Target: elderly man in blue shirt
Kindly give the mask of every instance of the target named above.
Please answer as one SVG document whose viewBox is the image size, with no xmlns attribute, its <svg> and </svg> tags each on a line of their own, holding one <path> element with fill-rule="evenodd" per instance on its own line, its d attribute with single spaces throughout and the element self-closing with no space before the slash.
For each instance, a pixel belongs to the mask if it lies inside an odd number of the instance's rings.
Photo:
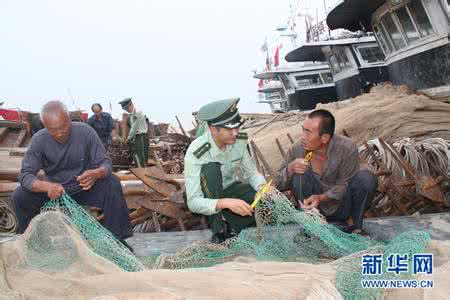
<svg viewBox="0 0 450 300">
<path fill-rule="evenodd" d="M 90 107 L 94 115 L 90 117 L 86 122 L 95 130 L 99 137 L 106 151 L 108 151 L 110 146 L 112 142 L 112 137 L 111 135 L 113 127 L 113 119 L 109 113 L 103 112 L 101 104 L 95 103 Z"/>
<path fill-rule="evenodd" d="M 55 200 L 67 192 L 78 204 L 93 206 L 103 209 L 104 216 L 103 225 L 113 233 L 115 237 L 129 247 L 123 240 L 132 235 L 132 230 L 128 215 L 128 208 L 126 204 L 119 179 L 112 174 L 112 164 L 96 132 L 87 124 L 71 121 L 65 105 L 58 101 L 50 101 L 44 105 L 40 116 L 46 128 L 36 133 L 33 137 L 23 160 L 19 177 L 20 185 L 12 194 L 19 225 L 19 233 L 23 233 L 33 217 L 39 214 L 41 207 L 48 201 Z M 39 179 L 36 175 L 42 168 L 45 173 L 45 179 Z"/>
</svg>

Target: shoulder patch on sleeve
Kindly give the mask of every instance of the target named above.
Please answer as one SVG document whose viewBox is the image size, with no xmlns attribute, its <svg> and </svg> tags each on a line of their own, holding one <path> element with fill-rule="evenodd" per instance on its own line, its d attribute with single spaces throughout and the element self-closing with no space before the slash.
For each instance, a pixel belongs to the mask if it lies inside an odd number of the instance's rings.
<svg viewBox="0 0 450 300">
<path fill-rule="evenodd" d="M 238 139 L 247 140 L 248 138 L 248 134 L 245 132 L 239 132 L 236 138 Z"/>
<path fill-rule="evenodd" d="M 208 142 L 207 142 L 202 145 L 196 150 L 193 153 L 194 156 L 198 159 L 200 159 L 204 154 L 210 150 L 211 146 L 212 145 Z"/>
</svg>

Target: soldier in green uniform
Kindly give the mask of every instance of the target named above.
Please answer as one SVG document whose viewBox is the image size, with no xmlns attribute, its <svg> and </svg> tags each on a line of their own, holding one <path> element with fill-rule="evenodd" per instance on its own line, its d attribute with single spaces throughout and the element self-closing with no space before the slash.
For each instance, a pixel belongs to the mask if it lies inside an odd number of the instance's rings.
<svg viewBox="0 0 450 300">
<path fill-rule="evenodd" d="M 193 141 L 189 147 L 185 156 L 185 168 L 184 172 L 186 189 L 187 205 L 192 212 L 208 216 L 213 234 L 212 242 L 221 242 L 237 234 L 243 229 L 255 225 L 255 219 L 250 205 L 254 199 L 256 192 L 262 184 L 265 184 L 265 179 L 257 170 L 254 161 L 250 155 L 248 148 L 247 133 L 239 133 L 239 128 L 244 123 L 236 108 L 240 98 L 215 101 L 204 106 L 198 111 L 198 119 L 207 123 L 204 133 Z M 238 171 L 240 176 L 246 183 L 240 182 L 238 178 Z"/>
<path fill-rule="evenodd" d="M 136 154 L 137 158 L 136 164 L 140 167 L 144 167 L 147 165 L 149 150 L 149 140 L 147 118 L 142 111 L 137 111 L 132 101 L 132 98 L 127 98 L 119 102 L 123 110 L 127 111 L 129 114 L 130 130 L 128 134 L 127 141 L 129 144 L 134 143 L 134 153 Z"/>
</svg>

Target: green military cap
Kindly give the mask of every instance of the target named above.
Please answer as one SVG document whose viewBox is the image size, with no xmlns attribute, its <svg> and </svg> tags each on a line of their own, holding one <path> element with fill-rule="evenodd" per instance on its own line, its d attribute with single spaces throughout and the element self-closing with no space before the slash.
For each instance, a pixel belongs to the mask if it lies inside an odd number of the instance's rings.
<svg viewBox="0 0 450 300">
<path fill-rule="evenodd" d="M 119 102 L 119 103 L 122 107 L 123 110 L 127 110 L 129 105 L 132 103 L 132 98 L 125 98 L 125 99 Z"/>
<path fill-rule="evenodd" d="M 227 128 L 231 129 L 240 127 L 244 123 L 243 119 L 239 114 L 237 107 L 240 98 L 234 98 L 232 99 L 228 99 L 215 101 L 208 104 L 200 108 L 197 114 L 198 119 L 205 121 L 211 126 Z"/>
</svg>

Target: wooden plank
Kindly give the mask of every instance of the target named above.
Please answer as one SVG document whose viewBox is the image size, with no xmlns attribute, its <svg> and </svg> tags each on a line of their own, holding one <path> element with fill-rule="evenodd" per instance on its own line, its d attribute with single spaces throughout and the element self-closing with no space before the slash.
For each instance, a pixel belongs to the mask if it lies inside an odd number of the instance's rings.
<svg viewBox="0 0 450 300">
<path fill-rule="evenodd" d="M 0 182 L 0 193 L 10 193 L 14 192 L 16 188 L 17 188 L 19 184 L 15 182 Z"/>
<path fill-rule="evenodd" d="M 14 145 L 14 147 L 22 147 L 24 144 L 26 140 L 28 133 L 26 129 L 22 129 L 20 132 L 18 137 Z"/>
<path fill-rule="evenodd" d="M 149 200 L 144 198 L 144 199 L 137 200 L 137 203 L 143 207 L 171 218 L 178 219 L 183 217 L 184 213 L 177 205 L 169 201 L 155 201 Z"/>
<path fill-rule="evenodd" d="M 20 170 L 19 169 L 3 168 L 1 169 L 0 170 L 0 180 L 1 180 L 14 181 L 12 182 L 18 181 L 18 178 Z"/>
<path fill-rule="evenodd" d="M 0 143 L 2 142 L 7 135 L 9 130 L 8 127 L 0 127 Z"/>
<path fill-rule="evenodd" d="M 151 188 L 165 197 L 169 197 L 172 193 L 176 191 L 176 188 L 167 183 L 170 179 L 166 177 L 164 171 L 157 167 L 150 167 L 146 168 L 134 168 L 129 170 L 146 185 Z"/>
</svg>

